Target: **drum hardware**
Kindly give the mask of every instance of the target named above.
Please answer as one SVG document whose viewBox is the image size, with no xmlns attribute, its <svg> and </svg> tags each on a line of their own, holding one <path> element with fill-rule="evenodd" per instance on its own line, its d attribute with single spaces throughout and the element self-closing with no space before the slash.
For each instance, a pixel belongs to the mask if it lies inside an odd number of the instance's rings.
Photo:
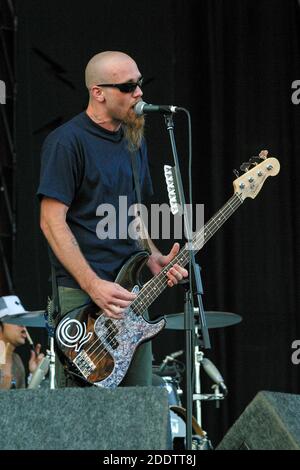
<svg viewBox="0 0 300 470">
<path fill-rule="evenodd" d="M 169 405 L 171 430 L 173 445 L 173 450 L 181 450 L 186 449 L 186 409 L 182 407 L 181 399 L 183 395 L 183 391 L 180 386 L 185 369 L 185 367 L 183 363 L 175 358 L 182 354 L 184 351 L 178 351 L 166 356 L 160 365 L 152 368 L 155 377 L 153 385 L 158 385 L 167 389 L 168 395 L 168 399 Z M 198 423 L 196 418 L 192 415 L 192 450 L 209 450 L 213 448 L 207 434 Z"/>
<path fill-rule="evenodd" d="M 205 311 L 205 316 L 208 329 L 222 328 L 236 324 L 242 321 L 242 317 L 234 313 L 229 312 L 215 311 Z M 165 318 L 166 322 L 165 329 L 184 330 L 184 313 L 182 312 L 172 314 L 167 314 L 164 316 L 158 317 L 157 319 L 161 318 Z M 194 308 L 195 321 L 197 320 L 198 308 Z"/>
<path fill-rule="evenodd" d="M 182 375 L 185 369 L 184 364 L 176 358 L 183 354 L 183 349 L 166 356 L 162 362 L 159 366 L 153 366 L 152 369 L 153 373 L 156 378 L 155 385 L 159 384 L 167 389 L 168 393 L 169 401 L 169 406 L 178 405 L 176 406 L 181 406 L 181 402 L 180 398 L 183 394 L 183 391 L 180 387 L 180 383 L 182 380 Z"/>
<path fill-rule="evenodd" d="M 180 398 L 183 394 L 183 392 L 179 385 L 178 381 L 171 377 L 165 376 L 163 376 L 162 379 L 164 383 L 164 386 L 168 392 L 168 396 L 169 406 L 181 406 L 181 400 Z"/>
<path fill-rule="evenodd" d="M 51 360 L 50 355 L 48 350 L 46 355 L 42 360 L 37 367 L 37 368 L 33 373 L 31 378 L 28 384 L 28 389 L 38 389 L 45 378 L 46 374 L 48 373 L 49 367 Z"/>
<path fill-rule="evenodd" d="M 159 368 L 159 373 L 162 374 L 166 367 L 169 362 L 173 362 L 175 359 L 183 354 L 183 350 L 179 350 L 181 351 L 177 351 L 171 354 L 166 356 L 164 360 L 163 360 L 161 365 Z"/>
<path fill-rule="evenodd" d="M 192 416 L 192 450 L 211 450 L 213 447 L 206 433 L 202 428 L 201 401 L 215 401 L 218 408 L 221 400 L 224 400 L 227 394 L 227 389 L 223 378 L 218 370 L 210 360 L 204 357 L 204 353 L 200 350 L 198 342 L 199 327 L 195 324 L 195 338 L 196 336 L 194 351 L 195 375 L 195 380 L 193 398 L 195 405 L 196 417 Z M 153 366 L 153 371 L 157 377 L 159 376 L 162 381 L 162 385 L 167 389 L 169 402 L 171 428 L 174 450 L 185 449 L 186 427 L 186 409 L 182 407 L 181 402 L 183 391 L 180 386 L 185 368 L 183 363 L 175 358 L 184 352 L 178 351 L 166 356 L 159 366 Z M 212 385 L 213 393 L 202 393 L 201 386 L 201 367 L 213 381 L 215 385 Z"/>
<path fill-rule="evenodd" d="M 201 401 L 216 401 L 216 407 L 219 408 L 219 401 L 224 399 L 228 392 L 223 378 L 218 370 L 213 363 L 204 357 L 204 353 L 200 349 L 197 340 L 199 332 L 198 326 L 196 324 L 195 328 L 196 342 L 194 359 L 195 365 L 195 392 L 193 395 L 193 401 L 196 402 L 196 418 L 199 425 L 202 426 L 202 422 Z M 201 380 L 200 373 L 201 365 L 209 377 L 215 382 L 212 387 L 215 393 L 207 394 L 203 394 L 201 390 Z M 223 392 L 220 392 L 220 388 L 222 388 Z"/>
<path fill-rule="evenodd" d="M 194 331 L 195 335 L 194 357 L 195 371 L 195 381 L 193 399 L 195 404 L 196 418 L 192 417 L 192 424 L 195 420 L 203 434 L 198 435 L 196 434 L 192 436 L 192 448 L 198 450 L 211 449 L 213 448 L 205 432 L 201 429 L 202 424 L 201 401 L 215 401 L 217 409 L 220 405 L 220 401 L 225 399 L 228 391 L 223 378 L 218 370 L 210 360 L 204 357 L 204 353 L 200 350 L 199 343 L 200 326 L 196 322 Z M 220 328 L 236 324 L 242 321 L 242 317 L 236 314 L 229 312 L 207 311 L 205 313 L 208 328 Z M 166 329 L 184 330 L 184 313 L 169 314 L 164 316 L 166 320 Z M 212 387 L 214 393 L 202 393 L 201 388 L 201 379 L 200 374 L 201 366 L 214 383 Z M 169 375 L 173 377 L 177 375 L 173 373 L 174 361 L 171 367 L 165 359 L 157 371 L 162 370 Z M 195 318 L 198 313 L 198 309 L 194 308 Z M 174 406 L 170 405 L 171 412 L 174 413 Z M 181 372 L 184 373 L 184 366 Z"/>
<path fill-rule="evenodd" d="M 193 435 L 192 440 L 192 450 L 213 450 L 213 447 L 210 440 L 209 440 L 207 436 L 203 437 L 201 437 L 197 435 Z"/>
<path fill-rule="evenodd" d="M 54 305 L 52 299 L 48 298 L 47 307 L 47 311 L 44 316 L 45 320 L 45 325 L 47 329 L 49 338 L 49 350 L 46 351 L 49 357 L 50 363 L 49 369 L 50 387 L 52 390 L 56 388 L 55 375 L 55 354 L 54 333 L 55 329 L 54 310 Z"/>
<path fill-rule="evenodd" d="M 215 367 L 208 359 L 204 358 L 204 354 L 200 349 L 197 343 L 194 349 L 195 377 L 195 392 L 192 400 L 196 402 L 196 413 L 197 421 L 201 427 L 202 422 L 201 411 L 201 401 L 215 400 L 217 408 L 219 405 L 219 401 L 224 399 L 227 393 L 227 390 L 222 377 L 218 370 Z M 236 324 L 242 321 L 242 317 L 234 313 L 218 311 L 204 311 L 208 329 L 217 328 L 222 328 Z M 178 330 L 184 330 L 184 313 L 182 312 L 172 314 L 168 314 L 164 316 L 166 323 L 165 329 Z M 201 393 L 200 369 L 201 364 L 206 372 L 215 383 L 213 387 L 215 393 L 209 394 L 205 394 Z M 199 337 L 200 329 L 199 324 L 195 323 L 195 329 L 196 343 Z M 194 314 L 196 320 L 199 311 L 198 308 L 194 308 Z M 220 392 L 220 388 L 222 388 L 222 392 Z"/>
<path fill-rule="evenodd" d="M 179 450 L 186 449 L 186 440 L 185 442 L 186 434 L 186 409 L 179 406 L 170 406 L 171 418 L 171 425 L 172 423 L 172 416 L 179 421 L 178 431 L 174 433 L 174 426 L 172 430 L 173 432 L 173 446 L 174 450 Z M 194 416 L 192 416 L 192 450 L 212 450 L 213 448 L 211 443 L 208 438 L 207 434 L 199 425 L 196 420 Z"/>
</svg>

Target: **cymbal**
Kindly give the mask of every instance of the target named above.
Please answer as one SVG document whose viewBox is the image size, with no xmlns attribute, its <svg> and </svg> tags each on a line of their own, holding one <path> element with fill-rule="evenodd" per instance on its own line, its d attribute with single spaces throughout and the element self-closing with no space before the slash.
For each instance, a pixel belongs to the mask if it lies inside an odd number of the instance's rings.
<svg viewBox="0 0 300 470">
<path fill-rule="evenodd" d="M 45 312 L 46 311 L 43 310 L 39 311 L 33 311 L 25 313 L 10 315 L 3 316 L 0 320 L 4 323 L 6 323 L 20 325 L 28 327 L 46 327 L 45 316 Z"/>
<path fill-rule="evenodd" d="M 34 311 L 26 313 L 3 316 L 0 320 L 4 323 L 22 325 L 30 327 L 46 327 L 45 315 L 45 311 L 41 310 L 42 311 Z M 205 313 L 206 322 L 209 329 L 216 328 L 222 328 L 236 324 L 242 321 L 242 317 L 236 314 L 229 312 L 207 311 Z M 168 314 L 163 317 L 166 321 L 165 329 L 184 330 L 184 312 L 179 312 L 181 313 Z M 198 309 L 194 308 L 195 316 L 198 314 Z M 196 325 L 200 325 L 199 324 L 196 318 Z"/>
<path fill-rule="evenodd" d="M 210 311 L 205 311 L 205 317 L 207 326 L 209 329 L 216 328 L 221 328 L 233 325 L 238 323 L 242 321 L 242 317 L 236 314 L 230 312 Z M 184 312 L 179 313 L 165 315 L 166 324 L 165 329 L 184 330 Z M 196 317 L 198 314 L 198 308 L 194 308 L 194 316 Z M 198 318 L 199 317 L 195 318 L 196 326 L 199 326 Z"/>
</svg>

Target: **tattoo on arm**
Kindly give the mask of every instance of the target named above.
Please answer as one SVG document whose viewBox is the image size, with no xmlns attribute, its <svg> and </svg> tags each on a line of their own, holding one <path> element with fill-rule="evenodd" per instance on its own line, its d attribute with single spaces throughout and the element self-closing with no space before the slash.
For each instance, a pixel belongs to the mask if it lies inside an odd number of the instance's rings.
<svg viewBox="0 0 300 470">
<path fill-rule="evenodd" d="M 69 227 L 67 226 L 68 231 L 70 235 L 70 241 L 73 246 L 78 247 L 79 247 L 79 245 L 77 241 Z"/>
<path fill-rule="evenodd" d="M 71 240 L 71 244 L 72 242 L 73 246 L 79 247 L 77 240 L 76 241 L 75 237 L 72 237 Z"/>
</svg>

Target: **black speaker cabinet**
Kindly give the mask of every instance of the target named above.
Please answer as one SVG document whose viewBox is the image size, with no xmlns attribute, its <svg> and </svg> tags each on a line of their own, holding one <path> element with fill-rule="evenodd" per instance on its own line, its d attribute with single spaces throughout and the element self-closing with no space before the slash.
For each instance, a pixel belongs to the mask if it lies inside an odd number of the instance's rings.
<svg viewBox="0 0 300 470">
<path fill-rule="evenodd" d="M 276 392 L 261 391 L 256 396 L 252 402 L 248 405 L 240 417 L 230 429 L 218 446 L 217 450 L 235 449 L 272 450 L 300 450 L 300 396 L 296 395 Z"/>
<path fill-rule="evenodd" d="M 26 450 L 30 449 L 39 450 L 118 450 L 161 450 L 170 448 L 169 408 L 167 391 L 158 387 L 121 387 L 114 390 L 100 389 L 93 387 L 87 388 L 70 388 L 54 390 L 45 389 L 37 390 L 0 390 L 0 450 Z"/>
</svg>

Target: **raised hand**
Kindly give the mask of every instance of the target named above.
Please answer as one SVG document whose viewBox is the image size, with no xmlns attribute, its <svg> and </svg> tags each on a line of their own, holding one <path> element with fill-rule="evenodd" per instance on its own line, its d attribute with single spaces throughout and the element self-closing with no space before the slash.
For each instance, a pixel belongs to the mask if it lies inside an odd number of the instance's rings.
<svg viewBox="0 0 300 470">
<path fill-rule="evenodd" d="M 31 354 L 28 365 L 29 365 L 29 369 L 30 373 L 34 373 L 38 366 L 45 356 L 44 354 L 40 352 L 41 350 L 41 344 L 37 344 L 34 350 L 31 351 Z"/>
</svg>

